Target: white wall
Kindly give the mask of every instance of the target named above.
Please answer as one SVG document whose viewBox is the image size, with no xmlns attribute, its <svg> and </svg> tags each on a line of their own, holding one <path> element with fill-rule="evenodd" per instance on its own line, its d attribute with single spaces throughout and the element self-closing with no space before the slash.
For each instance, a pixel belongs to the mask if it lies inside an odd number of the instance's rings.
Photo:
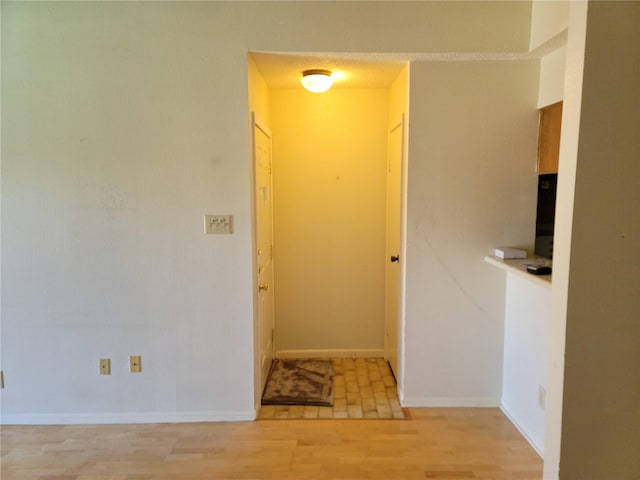
<svg viewBox="0 0 640 480">
<path fill-rule="evenodd" d="M 571 6 L 563 100 L 563 111 L 554 233 L 554 254 L 552 296 L 549 355 L 544 474 L 544 479 L 557 479 L 559 474 L 560 446 L 562 434 L 562 415 L 565 359 L 566 322 L 572 230 L 573 203 L 581 110 L 587 2 L 576 2 Z"/>
<path fill-rule="evenodd" d="M 385 89 L 332 89 L 320 95 L 300 89 L 274 90 L 270 93 L 273 143 L 276 344 L 278 356 L 331 356 L 360 352 L 370 356 L 383 354 L 384 338 L 384 302 L 386 155 L 389 91 Z"/>
<path fill-rule="evenodd" d="M 3 6 L 3 32 L 7 37 L 3 59 L 3 114 L 12 120 L 3 125 L 3 229 L 2 352 L 7 378 L 2 414 L 16 421 L 101 421 L 209 418 L 252 418 L 252 344 L 248 181 L 246 55 L 236 58 L 203 36 L 197 13 L 192 7 L 177 10 L 172 6 L 51 4 L 47 8 L 13 4 Z M 235 216 L 233 236 L 203 236 L 204 213 L 229 213 Z M 220 81 L 221 92 L 211 87 L 219 72 L 234 65 L 243 78 L 236 82 Z M 142 354 L 142 374 L 127 373 L 127 356 Z M 111 357 L 112 376 L 98 376 L 99 357 Z M 224 109 L 228 97 L 237 99 Z"/>
<path fill-rule="evenodd" d="M 566 0 L 555 1 L 547 0 L 534 0 L 532 4 L 530 42 L 530 50 L 533 50 L 567 29 L 568 27 L 570 2 Z M 566 55 L 566 47 L 562 46 L 542 57 L 540 61 L 540 75 L 538 101 L 539 108 L 561 101 L 563 96 Z"/>
<path fill-rule="evenodd" d="M 508 273 L 506 290 L 503 377 L 501 402 L 503 409 L 542 456 L 544 451 L 545 431 L 545 393 L 543 399 L 539 398 L 541 388 L 547 391 L 547 375 L 549 332 L 549 326 L 551 315 L 551 284 L 544 286 L 512 273 Z"/>
<path fill-rule="evenodd" d="M 562 101 L 563 97 L 566 59 L 566 47 L 562 47 L 543 57 L 540 61 L 540 76 L 538 98 L 538 107 L 540 108 Z"/>
<path fill-rule="evenodd" d="M 535 235 L 537 103 L 538 63 L 532 62 L 411 63 L 411 83 L 408 181 L 406 305 L 405 400 L 406 405 L 499 405 L 501 389 L 504 309 L 504 276 L 482 260 L 497 245 L 532 247 Z"/>
<path fill-rule="evenodd" d="M 529 49 L 533 50 L 566 29 L 568 24 L 570 0 L 533 0 L 531 3 L 531 19 L 530 40 Z"/>
<path fill-rule="evenodd" d="M 155 421 L 251 418 L 254 413 L 250 182 L 250 149 L 247 112 L 247 51 L 394 52 L 527 51 L 530 9 L 526 2 L 465 3 L 441 2 L 371 2 L 365 6 L 362 2 L 120 2 L 50 3 L 2 2 L 2 363 L 7 387 L 2 392 L 2 422 Z M 477 287 L 478 267 L 466 265 L 467 255 L 457 263 L 443 305 L 448 305 L 461 287 L 473 295 L 462 303 L 474 318 L 480 308 L 490 311 L 471 332 L 483 340 L 458 360 L 434 362 L 443 352 L 420 353 L 434 339 L 431 329 L 420 326 L 420 303 L 412 305 L 412 391 L 422 397 L 445 392 L 443 381 L 475 355 L 490 354 L 484 367 L 498 368 L 494 320 L 499 308 L 482 300 L 492 294 L 493 286 Z M 422 231 L 425 219 L 448 218 L 452 207 L 468 209 L 445 189 L 429 188 L 435 199 L 425 206 L 420 184 L 429 172 L 417 170 L 409 205 L 413 232 Z M 486 225 L 470 255 L 480 261 L 488 245 L 524 239 L 504 232 L 515 212 L 502 210 L 497 191 L 477 190 L 483 204 L 505 213 L 503 220 Z M 234 215 L 234 234 L 229 236 L 203 236 L 204 213 L 226 213 Z M 416 143 L 416 158 L 422 160 L 425 146 L 435 138 L 424 131 L 437 121 L 420 106 L 417 124 L 410 127 Z M 412 301 L 445 277 L 439 270 L 414 270 L 410 282 Z M 522 159 L 515 134 L 511 153 L 482 157 L 482 172 L 512 169 L 505 157 Z M 465 394 L 494 396 L 499 380 L 483 370 Z M 412 246 L 418 268 L 434 258 L 426 244 L 412 232 Z M 445 331 L 452 353 L 468 349 L 472 336 Z M 134 376 L 126 371 L 127 355 L 142 354 L 143 372 Z M 523 95 L 536 89 L 525 78 L 507 76 Z M 112 358 L 112 376 L 98 376 L 98 357 Z M 508 199 L 527 206 L 530 198 L 518 199 L 519 185 L 505 187 Z M 419 75 L 412 87 L 417 93 L 427 79 Z M 515 102 L 527 111 L 534 104 Z M 508 114 L 500 128 L 512 123 Z M 430 368 L 429 378 L 417 372 Z M 529 136 L 533 153 L 535 132 Z M 529 117 L 516 119 L 528 125 Z"/>
</svg>

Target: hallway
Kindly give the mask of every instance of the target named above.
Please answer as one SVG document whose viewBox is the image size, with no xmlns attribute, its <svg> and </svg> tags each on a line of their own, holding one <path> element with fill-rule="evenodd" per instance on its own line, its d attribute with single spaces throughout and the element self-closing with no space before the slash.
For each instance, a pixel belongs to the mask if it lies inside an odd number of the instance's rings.
<svg viewBox="0 0 640 480">
<path fill-rule="evenodd" d="M 338 358 L 332 359 L 334 370 L 334 407 L 271 405 L 262 406 L 259 419 L 293 419 L 300 418 L 311 419 L 315 418 L 390 419 L 403 419 L 407 417 L 398 400 L 396 383 L 388 364 L 383 358 Z"/>
</svg>

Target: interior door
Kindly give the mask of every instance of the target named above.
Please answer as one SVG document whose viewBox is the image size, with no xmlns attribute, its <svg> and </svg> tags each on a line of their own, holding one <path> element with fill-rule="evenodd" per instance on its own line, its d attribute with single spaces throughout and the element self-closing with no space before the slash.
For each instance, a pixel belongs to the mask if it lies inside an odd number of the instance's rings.
<svg viewBox="0 0 640 480">
<path fill-rule="evenodd" d="M 387 144 L 388 151 L 387 158 L 388 162 L 387 185 L 386 252 L 385 285 L 385 321 L 386 325 L 385 346 L 385 355 L 390 364 L 395 376 L 399 380 L 398 360 L 399 324 L 399 312 L 400 264 L 403 260 L 400 256 L 402 169 L 402 163 L 404 143 L 404 121 L 402 117 L 399 122 L 390 130 Z"/>
<path fill-rule="evenodd" d="M 255 182 L 256 242 L 255 266 L 257 270 L 254 276 L 257 280 L 256 289 L 258 301 L 258 355 L 260 363 L 260 389 L 264 387 L 274 353 L 274 318 L 273 223 L 272 176 L 271 140 L 270 130 L 262 123 L 257 120 L 254 112 L 252 116 L 253 129 L 253 149 Z"/>
</svg>

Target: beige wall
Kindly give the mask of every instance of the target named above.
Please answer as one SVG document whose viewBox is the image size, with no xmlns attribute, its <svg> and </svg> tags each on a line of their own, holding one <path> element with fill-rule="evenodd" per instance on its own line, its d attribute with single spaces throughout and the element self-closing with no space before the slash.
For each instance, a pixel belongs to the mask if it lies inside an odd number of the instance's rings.
<svg viewBox="0 0 640 480">
<path fill-rule="evenodd" d="M 590 478 L 636 479 L 640 477 L 640 268 L 640 146 L 637 138 L 640 121 L 640 101 L 638 95 L 640 80 L 640 2 L 589 2 L 587 10 L 580 114 L 576 156 L 561 156 L 559 177 L 564 174 L 562 163 L 565 159 L 575 167 L 575 189 L 570 237 L 563 236 L 562 242 L 570 241 L 566 313 L 566 340 L 560 460 L 560 478 L 568 480 Z"/>
<path fill-rule="evenodd" d="M 566 29 L 568 24 L 569 8 L 570 2 L 567 0 L 534 0 L 531 4 L 531 21 L 530 40 L 529 49 L 533 50 L 548 40 Z"/>
<path fill-rule="evenodd" d="M 247 58 L 248 78 L 248 91 L 249 111 L 254 112 L 258 115 L 260 119 L 268 125 L 270 121 L 269 102 L 269 90 L 250 53 Z"/>
<path fill-rule="evenodd" d="M 394 126 L 403 114 L 408 114 L 409 100 L 409 65 L 407 65 L 400 73 L 389 88 L 389 126 Z"/>
<path fill-rule="evenodd" d="M 386 89 L 360 90 L 333 89 L 323 94 L 313 94 L 298 88 L 294 90 L 272 90 L 271 95 L 274 171 L 274 222 L 276 309 L 276 344 L 278 352 L 296 350 L 379 350 L 383 347 L 386 156 L 388 93 Z"/>
<path fill-rule="evenodd" d="M 540 62 L 540 77 L 538 99 L 538 107 L 541 108 L 552 104 L 561 101 L 563 98 L 565 71 L 566 55 L 566 47 L 562 47 L 558 49 L 542 58 Z"/>
<path fill-rule="evenodd" d="M 569 10 L 570 2 L 566 0 L 534 0 L 531 5 L 530 50 L 533 50 L 568 29 Z M 538 104 L 539 108 L 561 101 L 563 97 L 566 49 L 563 45 L 549 53 L 540 60 L 540 76 L 538 98 Z"/>
</svg>

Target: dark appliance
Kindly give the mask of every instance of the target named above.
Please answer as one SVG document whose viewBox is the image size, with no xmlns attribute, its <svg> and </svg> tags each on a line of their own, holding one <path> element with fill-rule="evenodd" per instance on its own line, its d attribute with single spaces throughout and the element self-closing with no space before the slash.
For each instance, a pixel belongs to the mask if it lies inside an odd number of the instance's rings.
<svg viewBox="0 0 640 480">
<path fill-rule="evenodd" d="M 544 174 L 539 176 L 538 183 L 537 205 L 536 226 L 536 233 L 534 253 L 536 255 L 552 259 L 553 255 L 553 243 L 555 214 L 557 181 L 557 174 Z"/>
</svg>

